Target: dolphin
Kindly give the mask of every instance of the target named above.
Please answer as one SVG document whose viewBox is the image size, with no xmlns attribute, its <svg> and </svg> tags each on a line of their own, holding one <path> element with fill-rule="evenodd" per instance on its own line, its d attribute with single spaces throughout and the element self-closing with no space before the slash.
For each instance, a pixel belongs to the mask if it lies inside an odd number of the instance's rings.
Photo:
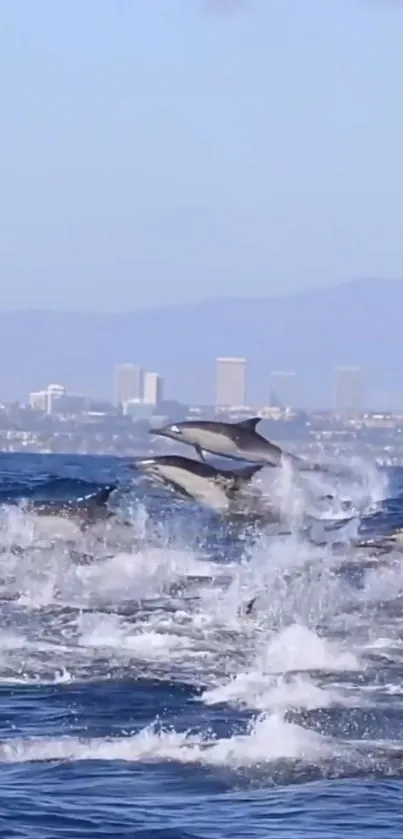
<svg viewBox="0 0 403 839">
<path fill-rule="evenodd" d="M 62 501 L 45 502 L 33 499 L 30 499 L 28 506 L 29 511 L 41 517 L 59 517 L 67 519 L 76 519 L 84 526 L 90 525 L 98 521 L 107 519 L 115 514 L 108 508 L 107 502 L 112 492 L 117 488 L 117 483 L 103 487 L 94 494 L 88 495 L 77 499 Z"/>
<path fill-rule="evenodd" d="M 165 455 L 159 456 L 140 458 L 130 468 L 138 468 L 145 474 L 159 483 L 170 486 L 183 496 L 218 510 L 230 512 L 238 512 L 238 502 L 242 496 L 242 489 L 263 466 L 263 464 L 255 464 L 236 470 L 221 470 L 208 463 L 178 455 Z"/>
<path fill-rule="evenodd" d="M 257 432 L 256 428 L 262 417 L 252 417 L 241 421 L 233 423 L 214 421 L 186 421 L 170 424 L 161 428 L 151 429 L 149 433 L 166 437 L 185 444 L 193 446 L 200 458 L 204 461 L 203 450 L 215 454 L 237 459 L 278 467 L 287 460 L 298 467 L 299 471 L 322 471 L 322 467 L 315 464 L 310 464 L 296 456 L 282 451 L 280 447 L 270 442 Z"/>
</svg>

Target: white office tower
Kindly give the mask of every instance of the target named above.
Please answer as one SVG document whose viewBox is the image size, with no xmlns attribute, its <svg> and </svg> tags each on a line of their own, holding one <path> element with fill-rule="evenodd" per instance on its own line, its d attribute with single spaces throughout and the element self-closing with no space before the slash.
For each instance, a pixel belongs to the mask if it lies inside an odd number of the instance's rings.
<svg viewBox="0 0 403 839">
<path fill-rule="evenodd" d="M 123 405 L 131 400 L 141 400 L 143 397 L 143 373 L 142 369 L 132 364 L 123 364 L 115 366 L 115 403 L 118 407 Z"/>
<path fill-rule="evenodd" d="M 245 405 L 246 391 L 246 359 L 237 357 L 218 357 L 217 362 L 216 395 L 216 407 L 221 409 L 233 407 L 240 407 Z"/>
<path fill-rule="evenodd" d="M 66 395 L 66 390 L 64 386 L 56 384 L 49 384 L 47 390 L 47 413 L 51 415 L 54 411 L 55 407 L 55 403 Z"/>
<path fill-rule="evenodd" d="M 144 376 L 143 399 L 145 403 L 155 406 L 161 403 L 163 396 L 163 379 L 158 373 L 152 372 L 146 372 Z"/>
<path fill-rule="evenodd" d="M 47 390 L 41 390 L 43 391 L 31 392 L 29 395 L 29 405 L 31 409 L 37 411 L 46 412 L 48 405 L 48 395 Z"/>
<path fill-rule="evenodd" d="M 49 384 L 46 390 L 30 393 L 29 400 L 30 407 L 34 410 L 44 411 L 50 415 L 54 413 L 55 405 L 58 401 L 66 396 L 66 390 L 64 386 L 56 384 Z"/>
</svg>

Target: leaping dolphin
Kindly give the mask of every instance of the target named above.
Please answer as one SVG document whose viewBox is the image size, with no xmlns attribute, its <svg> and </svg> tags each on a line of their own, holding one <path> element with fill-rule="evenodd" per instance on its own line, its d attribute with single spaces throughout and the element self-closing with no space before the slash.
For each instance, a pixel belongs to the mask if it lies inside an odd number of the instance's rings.
<svg viewBox="0 0 403 839">
<path fill-rule="evenodd" d="M 262 418 L 258 417 L 253 417 L 234 423 L 214 421 L 186 421 L 170 424 L 158 429 L 150 429 L 150 433 L 172 439 L 194 447 L 200 458 L 204 460 L 203 451 L 232 458 L 278 467 L 287 461 L 296 466 L 299 471 L 322 471 L 322 467 L 316 464 L 311 464 L 292 454 L 283 452 L 281 448 L 269 441 L 256 431 L 256 427 Z"/>
<path fill-rule="evenodd" d="M 113 512 L 107 507 L 107 502 L 112 492 L 117 488 L 117 483 L 100 488 L 97 492 L 78 499 L 62 501 L 44 502 L 30 498 L 28 509 L 32 512 L 40 516 L 48 516 L 65 518 L 70 519 L 77 519 L 84 526 L 92 524 L 98 521 L 106 519 L 112 516 Z"/>
<path fill-rule="evenodd" d="M 238 504 L 243 496 L 242 490 L 258 471 L 263 468 L 263 464 L 254 464 L 238 470 L 221 470 L 208 463 L 178 455 L 165 455 L 161 456 L 139 458 L 131 467 L 138 468 L 144 473 L 158 482 L 172 487 L 183 496 L 190 498 L 204 505 L 217 510 L 229 512 L 234 511 L 238 512 Z"/>
</svg>

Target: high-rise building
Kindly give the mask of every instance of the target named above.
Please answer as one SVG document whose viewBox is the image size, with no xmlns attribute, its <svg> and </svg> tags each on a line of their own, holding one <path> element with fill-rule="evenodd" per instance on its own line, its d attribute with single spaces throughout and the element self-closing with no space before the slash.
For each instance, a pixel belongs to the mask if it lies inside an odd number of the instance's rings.
<svg viewBox="0 0 403 839">
<path fill-rule="evenodd" d="M 56 403 L 66 396 L 66 390 L 64 386 L 56 384 L 49 384 L 46 390 L 30 393 L 29 400 L 30 407 L 36 410 L 42 410 L 51 415 L 55 410 L 55 403 Z"/>
<path fill-rule="evenodd" d="M 138 367 L 132 364 L 122 364 L 115 367 L 115 405 L 121 406 L 132 399 L 142 399 L 143 395 L 143 371 Z"/>
<path fill-rule="evenodd" d="M 275 371 L 270 374 L 270 403 L 273 407 L 284 408 L 296 408 L 296 376 L 295 372 L 283 371 Z"/>
<path fill-rule="evenodd" d="M 363 370 L 358 366 L 344 366 L 336 368 L 335 375 L 334 398 L 334 409 L 337 413 L 355 415 L 361 413 L 364 408 L 364 393 Z"/>
<path fill-rule="evenodd" d="M 54 413 L 55 408 L 55 404 L 66 395 L 66 390 L 64 386 L 56 384 L 48 385 L 47 392 L 48 399 L 47 404 L 47 413 L 50 414 Z"/>
<path fill-rule="evenodd" d="M 144 379 L 143 396 L 144 402 L 156 406 L 163 400 L 163 379 L 158 373 L 152 372 L 146 372 L 144 375 Z"/>
<path fill-rule="evenodd" d="M 232 406 L 244 406 L 246 397 L 246 358 L 222 357 L 218 357 L 217 362 L 216 397 L 216 406 L 219 408 L 228 408 Z"/>
<path fill-rule="evenodd" d="M 29 405 L 32 410 L 46 412 L 48 405 L 48 395 L 47 390 L 41 390 L 43 391 L 31 392 L 29 395 Z"/>
</svg>

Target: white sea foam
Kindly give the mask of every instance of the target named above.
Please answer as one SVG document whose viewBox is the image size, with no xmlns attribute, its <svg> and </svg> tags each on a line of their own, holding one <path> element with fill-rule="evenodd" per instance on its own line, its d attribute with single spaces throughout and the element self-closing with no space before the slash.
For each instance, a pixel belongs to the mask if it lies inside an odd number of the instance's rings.
<svg viewBox="0 0 403 839">
<path fill-rule="evenodd" d="M 206 706 L 223 705 L 242 707 L 255 715 L 247 731 L 216 739 L 208 732 L 198 734 L 157 730 L 154 726 L 118 739 L 12 739 L 0 745 L 0 760 L 11 762 L 39 760 L 82 760 L 173 761 L 213 766 L 248 767 L 281 759 L 319 761 L 336 752 L 336 742 L 287 720 L 287 712 L 367 703 L 372 684 L 361 687 L 353 678 L 373 666 L 373 656 L 389 656 L 392 663 L 401 653 L 398 639 L 403 627 L 400 618 L 391 619 L 384 606 L 403 592 L 402 563 L 365 571 L 361 589 L 357 589 L 336 572 L 331 552 L 308 543 L 299 532 L 304 510 L 303 480 L 295 486 L 289 470 L 274 476 L 276 496 L 291 525 L 292 535 L 275 537 L 271 527 L 250 547 L 245 546 L 243 561 L 221 564 L 225 548 L 217 547 L 216 556 L 186 546 L 185 535 L 165 537 L 162 523 L 154 530 L 142 505 L 134 505 L 132 528 L 97 525 L 91 536 L 70 529 L 68 536 L 57 518 L 50 523 L 16 508 L 1 515 L 0 526 L 0 595 L 4 603 L 0 620 L 0 679 L 3 683 L 58 682 L 107 676 L 111 668 L 120 668 L 123 674 L 187 680 L 204 688 L 198 700 Z M 357 511 L 385 492 L 372 474 L 349 485 L 345 482 L 336 492 L 350 496 Z M 79 564 L 72 556 L 72 548 L 96 557 L 87 564 Z M 244 604 L 256 595 L 256 607 L 252 615 L 245 615 Z M 314 475 L 315 493 L 322 478 Z M 394 681 L 388 681 L 388 691 L 394 692 Z M 332 515 L 338 514 L 332 501 Z"/>
<path fill-rule="evenodd" d="M 14 763 L 30 761 L 62 760 L 66 761 L 89 760 L 119 760 L 133 762 L 155 762 L 168 761 L 186 764 L 198 764 L 208 766 L 226 766 L 234 769 L 253 766 L 279 759 L 298 759 L 313 760 L 331 751 L 326 739 L 297 725 L 285 722 L 279 717 L 274 715 L 258 718 L 245 734 L 239 734 L 226 738 L 217 738 L 173 731 L 156 732 L 153 725 L 132 736 L 110 739 L 44 738 L 23 740 L 14 739 L 0 745 L 0 761 Z"/>
</svg>

